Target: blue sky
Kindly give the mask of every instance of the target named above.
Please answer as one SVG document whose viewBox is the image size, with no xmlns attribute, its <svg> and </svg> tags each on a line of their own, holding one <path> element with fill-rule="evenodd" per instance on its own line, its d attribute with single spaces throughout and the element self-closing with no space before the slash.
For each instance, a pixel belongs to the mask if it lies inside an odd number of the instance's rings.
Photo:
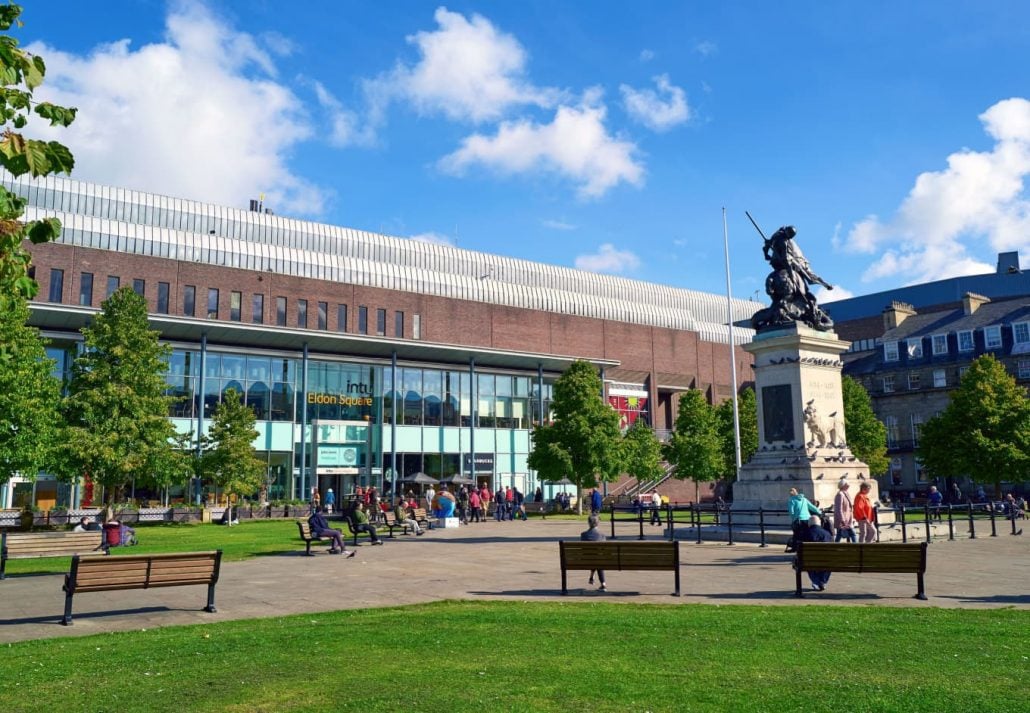
<svg viewBox="0 0 1030 713">
<path fill-rule="evenodd" d="M 27 4 L 18 38 L 46 58 L 50 72 L 38 95 L 80 107 L 79 120 L 58 137 L 76 153 L 78 178 L 239 206 L 261 193 L 278 213 L 708 291 L 724 292 L 721 208 L 728 210 L 734 295 L 745 298 L 762 289 L 766 272 L 758 237 L 743 214 L 749 209 L 767 232 L 791 223 L 813 267 L 845 297 L 957 274 L 991 271 L 999 250 L 1017 250 L 1030 265 L 1030 203 L 1023 183 L 1030 172 L 1030 4 L 1018 2 L 536 2 L 321 2 L 108 0 L 98 3 L 51 1 Z"/>
</svg>

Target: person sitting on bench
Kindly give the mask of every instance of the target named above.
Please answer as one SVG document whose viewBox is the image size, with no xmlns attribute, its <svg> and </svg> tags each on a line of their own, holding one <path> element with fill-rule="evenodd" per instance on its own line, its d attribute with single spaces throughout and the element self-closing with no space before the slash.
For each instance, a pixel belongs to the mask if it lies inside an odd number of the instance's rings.
<svg viewBox="0 0 1030 713">
<path fill-rule="evenodd" d="M 410 527 L 417 536 L 421 536 L 423 532 L 416 521 L 410 515 L 404 499 L 398 496 L 394 510 L 397 524 L 404 526 Z"/>
<path fill-rule="evenodd" d="M 592 514 L 588 516 L 588 529 L 581 534 L 580 539 L 583 541 L 605 541 L 606 537 L 598 528 L 600 521 L 597 515 Z M 600 591 L 606 591 L 606 584 L 605 571 L 601 569 L 596 570 L 591 570 L 588 583 L 592 585 L 594 582 L 595 571 L 598 578 Z"/>
<path fill-rule="evenodd" d="M 369 524 L 369 517 L 365 510 L 364 503 L 358 502 L 354 512 L 355 532 L 366 532 L 370 534 L 371 544 L 376 545 L 382 545 L 383 541 L 379 538 L 375 527 Z"/>
<path fill-rule="evenodd" d="M 329 538 L 332 542 L 332 546 L 328 553 L 333 554 L 342 554 L 352 558 L 356 553 L 355 551 L 347 551 L 340 531 L 330 528 L 324 515 L 316 508 L 308 520 L 309 525 L 313 536 L 320 538 Z"/>
<path fill-rule="evenodd" d="M 807 542 L 833 542 L 833 536 L 825 529 L 821 525 L 821 518 L 816 515 L 812 515 L 809 520 L 807 530 L 803 535 L 802 539 Z M 828 571 L 810 571 L 808 574 L 811 581 L 813 590 L 818 591 L 824 591 L 832 573 Z"/>
</svg>

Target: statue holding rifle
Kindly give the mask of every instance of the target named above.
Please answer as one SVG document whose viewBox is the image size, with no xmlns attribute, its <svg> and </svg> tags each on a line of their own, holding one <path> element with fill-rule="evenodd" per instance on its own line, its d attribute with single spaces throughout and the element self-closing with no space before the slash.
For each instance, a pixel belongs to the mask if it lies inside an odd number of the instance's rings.
<svg viewBox="0 0 1030 713">
<path fill-rule="evenodd" d="M 795 241 L 796 231 L 793 226 L 783 226 L 768 239 L 751 219 L 763 239 L 763 255 L 773 269 L 766 281 L 766 291 L 772 300 L 771 306 L 756 313 L 752 319 L 752 326 L 757 331 L 776 328 L 797 322 L 822 331 L 830 331 L 834 325 L 831 319 L 818 305 L 810 286 L 817 283 L 828 289 L 833 287 L 814 272 Z"/>
</svg>

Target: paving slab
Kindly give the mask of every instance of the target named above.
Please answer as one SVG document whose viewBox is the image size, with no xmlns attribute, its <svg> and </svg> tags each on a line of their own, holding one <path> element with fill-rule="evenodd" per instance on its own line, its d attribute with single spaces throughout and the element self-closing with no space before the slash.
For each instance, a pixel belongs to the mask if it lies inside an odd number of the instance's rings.
<svg viewBox="0 0 1030 713">
<path fill-rule="evenodd" d="M 294 552 L 223 563 L 216 594 L 217 613 L 205 614 L 206 587 L 185 587 L 83 594 L 75 597 L 72 627 L 61 626 L 63 575 L 11 575 L 0 583 L 0 642 L 145 629 L 173 625 L 322 612 L 340 609 L 392 606 L 441 600 L 605 601 L 678 605 L 702 603 L 772 606 L 816 606 L 825 605 L 969 608 L 1030 608 L 1030 536 L 1002 535 L 971 540 L 939 541 L 930 546 L 926 584 L 929 601 L 915 600 L 915 575 L 834 573 L 826 592 L 810 592 L 801 600 L 794 596 L 794 574 L 782 544 L 761 548 L 755 543 L 680 543 L 682 597 L 674 597 L 672 572 L 609 572 L 607 593 L 587 585 L 587 572 L 569 572 L 570 595 L 562 597 L 557 541 L 576 538 L 584 528 L 582 521 L 532 520 L 528 522 L 489 522 L 448 530 L 432 530 L 423 537 L 401 536 L 380 547 L 362 545 L 353 559 L 329 555 L 322 548 L 315 557 L 305 557 L 300 542 Z M 619 525 L 619 540 L 636 540 L 636 527 Z M 660 527 L 645 530 L 649 539 L 659 539 Z"/>
</svg>

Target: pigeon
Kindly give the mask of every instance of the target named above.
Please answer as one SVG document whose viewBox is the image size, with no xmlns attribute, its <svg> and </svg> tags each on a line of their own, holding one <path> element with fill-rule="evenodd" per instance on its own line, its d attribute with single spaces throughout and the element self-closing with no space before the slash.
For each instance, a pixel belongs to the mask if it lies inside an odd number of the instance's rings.
<svg viewBox="0 0 1030 713">
<path fill-rule="evenodd" d="M 780 481 L 782 480 L 782 476 L 780 475 L 778 475 L 775 479 L 776 481 Z"/>
<path fill-rule="evenodd" d="M 781 460 L 781 464 L 785 464 L 787 463 L 787 459 L 785 458 Z"/>
<path fill-rule="evenodd" d="M 861 480 L 865 480 L 865 476 L 864 475 L 860 473 L 858 476 L 859 479 Z"/>
<path fill-rule="evenodd" d="M 772 477 L 768 474 L 766 474 L 764 480 L 769 481 L 771 478 Z"/>
<path fill-rule="evenodd" d="M 810 456 L 808 456 L 808 460 L 811 462 L 813 462 L 817 459 L 817 455 L 814 453 Z"/>
</svg>

